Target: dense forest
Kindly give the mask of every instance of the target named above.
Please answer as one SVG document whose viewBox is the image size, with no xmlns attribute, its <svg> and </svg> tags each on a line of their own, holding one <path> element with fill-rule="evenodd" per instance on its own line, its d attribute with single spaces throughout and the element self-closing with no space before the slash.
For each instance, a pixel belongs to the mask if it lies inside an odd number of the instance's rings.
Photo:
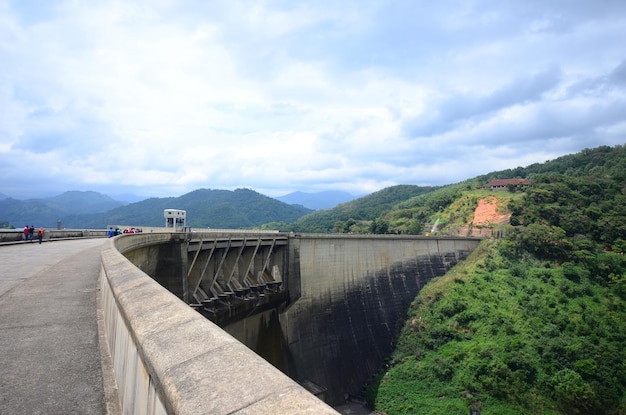
<svg viewBox="0 0 626 415">
<path fill-rule="evenodd" d="M 384 414 L 467 414 L 470 409 L 486 414 L 626 414 L 626 213 L 626 147 L 617 146 L 593 149 L 545 163 L 485 176 L 419 196 L 399 204 L 377 219 L 387 221 L 393 231 L 396 218 L 419 218 L 424 224 L 440 216 L 450 223 L 467 219 L 469 215 L 458 212 L 458 204 L 473 206 L 478 186 L 493 178 L 517 176 L 530 178 L 533 186 L 505 198 L 511 223 L 503 226 L 502 238 L 486 239 L 470 258 L 447 274 L 425 286 L 410 308 L 407 321 L 388 366 L 368 388 L 368 398 L 371 405 Z"/>
</svg>

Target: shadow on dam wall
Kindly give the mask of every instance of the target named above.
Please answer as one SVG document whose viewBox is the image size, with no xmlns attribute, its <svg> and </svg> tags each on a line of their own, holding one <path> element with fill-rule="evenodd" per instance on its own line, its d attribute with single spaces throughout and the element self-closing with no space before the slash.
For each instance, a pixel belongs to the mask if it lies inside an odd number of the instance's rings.
<svg viewBox="0 0 626 415">
<path fill-rule="evenodd" d="M 448 269 L 439 257 L 434 256 L 391 266 L 391 270 L 381 270 L 364 278 L 362 286 L 348 289 L 341 298 L 326 297 L 326 301 L 312 303 L 298 311 L 301 320 L 308 320 L 305 331 L 299 326 L 299 341 L 290 345 L 292 352 L 303 358 L 298 367 L 303 376 L 328 389 L 326 396 L 327 401 L 333 404 L 337 404 L 345 399 L 345 395 L 358 396 L 362 391 L 364 385 L 382 366 L 392 353 L 395 343 L 404 324 L 408 307 L 423 285 L 436 276 L 441 275 Z"/>
<path fill-rule="evenodd" d="M 290 242 L 290 267 L 286 283 L 291 295 L 289 301 L 279 308 L 253 315 L 223 328 L 285 373 L 308 388 L 331 405 L 340 405 L 349 397 L 360 397 L 364 387 L 383 366 L 392 353 L 395 343 L 404 324 L 409 306 L 422 287 L 433 278 L 443 275 L 454 265 L 467 257 L 480 241 L 466 238 L 432 239 L 349 238 L 329 237 L 325 238 L 303 238 Z"/>
</svg>

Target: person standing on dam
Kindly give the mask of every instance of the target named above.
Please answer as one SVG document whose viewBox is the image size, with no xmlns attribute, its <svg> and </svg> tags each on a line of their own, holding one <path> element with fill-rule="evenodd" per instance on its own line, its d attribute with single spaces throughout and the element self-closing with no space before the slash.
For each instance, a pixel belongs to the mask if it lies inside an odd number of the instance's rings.
<svg viewBox="0 0 626 415">
<path fill-rule="evenodd" d="M 44 233 L 44 230 L 41 226 L 38 230 L 37 234 L 38 236 L 38 241 L 40 245 L 42 242 L 43 237 Z"/>
</svg>

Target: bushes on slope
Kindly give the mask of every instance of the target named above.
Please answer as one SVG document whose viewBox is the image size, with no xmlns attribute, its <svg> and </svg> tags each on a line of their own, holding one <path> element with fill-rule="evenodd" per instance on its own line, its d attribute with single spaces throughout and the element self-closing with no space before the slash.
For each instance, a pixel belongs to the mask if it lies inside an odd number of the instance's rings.
<svg viewBox="0 0 626 415">
<path fill-rule="evenodd" d="M 595 414 L 626 414 L 626 351 L 626 258 L 624 254 L 624 236 L 626 232 L 626 201 L 624 183 L 613 178 L 550 176 L 538 177 L 534 188 L 527 191 L 522 199 L 511 201 L 510 208 L 519 226 L 504 240 L 484 243 L 466 263 L 425 287 L 415 301 L 388 370 L 371 386 L 369 397 L 376 408 L 390 415 L 404 413 L 467 413 L 469 407 L 479 408 L 482 414 L 532 413 Z"/>
</svg>

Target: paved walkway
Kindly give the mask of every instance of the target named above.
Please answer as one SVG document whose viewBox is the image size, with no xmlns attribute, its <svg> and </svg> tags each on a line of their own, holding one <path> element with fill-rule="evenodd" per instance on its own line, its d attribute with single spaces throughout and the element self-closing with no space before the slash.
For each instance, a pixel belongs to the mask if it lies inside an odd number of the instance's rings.
<svg viewBox="0 0 626 415">
<path fill-rule="evenodd" d="M 101 261 L 100 251 L 105 239 L 73 240 L 0 246 L 0 376 L 0 414 L 105 414 L 114 412 L 115 403 L 111 403 L 111 383 L 103 373 L 98 327 L 97 284 Z"/>
</svg>

